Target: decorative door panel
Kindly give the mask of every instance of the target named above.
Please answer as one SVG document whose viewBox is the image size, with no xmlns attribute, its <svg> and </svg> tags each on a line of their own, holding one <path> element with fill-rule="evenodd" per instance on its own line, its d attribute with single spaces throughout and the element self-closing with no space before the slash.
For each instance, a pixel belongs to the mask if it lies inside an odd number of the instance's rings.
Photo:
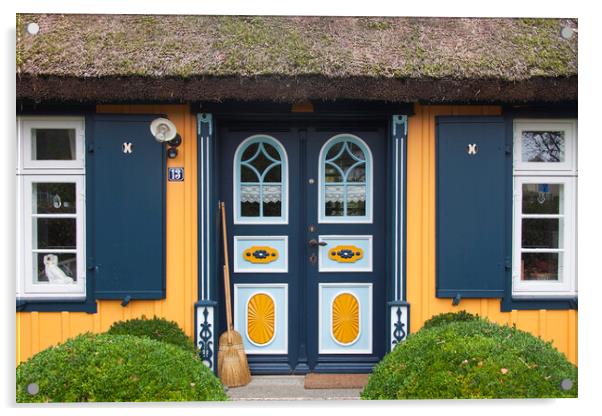
<svg viewBox="0 0 602 416">
<path fill-rule="evenodd" d="M 234 273 L 288 273 L 288 236 L 237 236 L 234 236 L 234 245 L 233 249 L 234 257 Z"/>
<path fill-rule="evenodd" d="M 301 242 L 298 236 L 300 212 L 300 198 L 297 181 L 300 176 L 299 143 L 296 128 L 274 128 L 266 123 L 259 126 L 244 126 L 233 123 L 219 129 L 220 196 L 226 206 L 233 303 L 233 325 L 241 335 L 252 373 L 287 373 L 297 365 L 299 352 L 298 317 L 299 313 L 297 296 L 301 291 L 299 270 Z M 224 291 L 220 288 L 221 323 L 225 322 L 225 311 L 223 307 Z"/>
<path fill-rule="evenodd" d="M 309 129 L 308 134 L 306 172 L 306 207 L 308 319 L 311 323 L 308 334 L 308 365 L 316 371 L 368 371 L 384 354 L 384 314 L 386 278 L 385 261 L 386 240 L 385 225 L 387 196 L 381 191 L 378 195 L 375 190 L 386 190 L 385 132 L 379 125 L 357 125 L 346 130 L 339 128 Z"/>
<path fill-rule="evenodd" d="M 241 334 L 246 354 L 288 354 L 288 284 L 234 284 L 234 325 Z"/>
<path fill-rule="evenodd" d="M 319 272 L 371 272 L 373 268 L 372 259 L 373 255 L 372 250 L 373 240 L 372 235 L 361 236 L 351 235 L 319 235 L 319 241 L 326 244 L 319 247 Z"/>
<path fill-rule="evenodd" d="M 304 373 L 311 371 L 368 371 L 385 353 L 385 195 L 375 195 L 374 189 L 385 189 L 385 132 L 381 126 L 357 125 L 346 130 L 340 127 L 320 129 L 304 124 L 232 122 L 219 130 L 220 154 L 220 199 L 224 200 L 228 216 L 228 237 L 233 287 L 235 329 L 241 334 L 253 374 Z M 226 317 L 222 305 L 220 316 Z"/>
<path fill-rule="evenodd" d="M 372 354 L 372 341 L 373 337 L 372 324 L 373 314 L 372 295 L 372 283 L 319 283 L 319 354 Z"/>
</svg>

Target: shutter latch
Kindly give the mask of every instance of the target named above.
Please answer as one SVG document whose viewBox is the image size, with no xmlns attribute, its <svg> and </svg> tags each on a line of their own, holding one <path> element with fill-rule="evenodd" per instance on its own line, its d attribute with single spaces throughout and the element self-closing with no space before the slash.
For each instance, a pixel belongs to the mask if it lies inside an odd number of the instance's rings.
<svg viewBox="0 0 602 416">
<path fill-rule="evenodd" d="M 453 299 L 452 301 L 452 305 L 455 306 L 459 305 L 459 304 L 461 300 L 461 294 L 459 293 L 457 293 Z"/>
</svg>

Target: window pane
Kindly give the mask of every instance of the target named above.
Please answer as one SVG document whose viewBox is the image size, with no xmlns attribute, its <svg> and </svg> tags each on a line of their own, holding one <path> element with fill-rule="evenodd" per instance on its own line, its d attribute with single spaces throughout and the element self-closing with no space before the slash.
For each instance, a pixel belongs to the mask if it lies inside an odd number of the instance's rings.
<svg viewBox="0 0 602 416">
<path fill-rule="evenodd" d="M 260 173 L 258 174 L 263 174 L 264 170 L 270 165 L 274 163 L 268 159 L 264 153 L 265 152 L 260 152 L 257 157 L 250 162 L 250 164 Z"/>
<path fill-rule="evenodd" d="M 34 242 L 34 249 L 76 249 L 76 218 L 35 218 L 37 225 L 33 228 L 37 229 Z"/>
<path fill-rule="evenodd" d="M 55 254 L 49 253 L 34 253 L 34 269 L 37 271 L 34 274 L 34 283 L 70 284 L 76 283 L 77 278 L 77 265 L 75 253 L 59 253 Z"/>
<path fill-rule="evenodd" d="M 559 260 L 561 260 L 562 253 L 522 253 L 521 264 L 521 280 L 551 280 L 555 281 L 559 280 Z"/>
<path fill-rule="evenodd" d="M 349 185 L 347 188 L 347 216 L 366 216 L 366 189 L 364 185 L 359 186 L 357 185 Z"/>
<path fill-rule="evenodd" d="M 325 188 L 325 216 L 344 216 L 344 186 L 340 186 L 327 185 Z"/>
<path fill-rule="evenodd" d="M 365 156 L 363 151 L 361 150 L 359 146 L 354 143 L 348 143 L 349 148 L 352 154 L 357 158 L 361 160 L 365 160 Z"/>
<path fill-rule="evenodd" d="M 522 197 L 522 210 L 524 214 L 563 214 L 562 206 L 563 190 L 563 184 L 523 184 L 522 187 L 523 192 Z"/>
<path fill-rule="evenodd" d="M 326 156 L 326 160 L 330 160 L 337 156 L 339 152 L 340 152 L 343 145 L 343 142 L 339 142 L 331 146 L 329 151 L 328 151 Z"/>
<path fill-rule="evenodd" d="M 264 182 L 274 183 L 278 183 L 281 182 L 281 165 L 276 165 L 274 166 L 268 170 L 264 177 Z"/>
<path fill-rule="evenodd" d="M 561 223 L 562 223 L 560 219 L 522 219 L 522 248 L 562 248 L 562 243 L 559 235 Z"/>
<path fill-rule="evenodd" d="M 50 129 L 44 128 L 42 129 L 32 129 L 32 160 L 75 160 L 75 129 Z"/>
<path fill-rule="evenodd" d="M 338 168 L 335 166 L 328 162 L 325 165 L 325 182 L 330 183 L 341 183 L 343 182 L 343 178 Z"/>
<path fill-rule="evenodd" d="M 33 196 L 32 200 L 34 204 L 32 212 L 40 214 L 49 213 L 76 213 L 76 208 L 75 201 L 76 187 L 75 183 L 33 183 Z"/>
<path fill-rule="evenodd" d="M 255 217 L 259 216 L 260 192 L 260 185 L 242 185 L 241 188 L 241 193 L 240 197 L 241 205 L 241 215 L 244 216 Z"/>
<path fill-rule="evenodd" d="M 565 140 L 563 131 L 522 131 L 522 162 L 549 162 L 556 163 L 565 161 Z"/>
<path fill-rule="evenodd" d="M 257 143 L 253 143 L 246 148 L 241 158 L 241 161 L 246 161 L 252 158 L 256 153 L 258 149 L 259 144 Z"/>
<path fill-rule="evenodd" d="M 263 213 L 264 217 L 280 217 L 281 215 L 281 202 L 279 201 L 277 202 L 268 202 L 264 203 L 263 208 Z"/>
<path fill-rule="evenodd" d="M 335 164 L 340 167 L 343 172 L 346 172 L 352 165 L 356 163 L 356 160 L 354 160 L 348 150 L 347 148 L 338 158 L 332 161 Z"/>
<path fill-rule="evenodd" d="M 280 161 L 282 159 L 281 158 L 278 152 L 275 147 L 267 143 L 263 143 L 263 145 L 264 149 L 269 156 L 276 161 Z"/>
<path fill-rule="evenodd" d="M 365 182 L 365 163 L 354 168 L 348 173 L 347 180 L 349 182 Z"/>
<path fill-rule="evenodd" d="M 263 217 L 279 217 L 281 214 L 281 210 L 282 188 L 280 185 L 273 185 L 267 186 L 263 185 Z"/>
<path fill-rule="evenodd" d="M 241 166 L 241 182 L 251 182 L 255 183 L 259 182 L 259 178 L 258 178 L 256 173 L 250 168 L 246 166 L 242 165 Z"/>
<path fill-rule="evenodd" d="M 241 216 L 248 217 L 258 217 L 259 215 L 259 202 L 243 202 L 245 201 L 241 202 Z"/>
</svg>

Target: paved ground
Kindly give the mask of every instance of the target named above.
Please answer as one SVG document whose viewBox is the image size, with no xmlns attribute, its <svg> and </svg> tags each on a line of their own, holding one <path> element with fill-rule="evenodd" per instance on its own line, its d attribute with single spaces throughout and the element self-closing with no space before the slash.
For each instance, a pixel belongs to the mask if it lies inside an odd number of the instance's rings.
<svg viewBox="0 0 602 416">
<path fill-rule="evenodd" d="M 233 401 L 247 400 L 252 401 L 299 400 L 359 400 L 360 389 L 304 389 L 304 376 L 253 376 L 251 381 L 247 386 L 234 388 L 229 388 L 227 393 Z"/>
</svg>

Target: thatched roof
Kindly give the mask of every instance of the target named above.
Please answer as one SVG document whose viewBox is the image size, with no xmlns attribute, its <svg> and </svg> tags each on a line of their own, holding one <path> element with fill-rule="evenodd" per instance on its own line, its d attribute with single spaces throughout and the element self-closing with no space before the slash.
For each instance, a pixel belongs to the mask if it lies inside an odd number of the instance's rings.
<svg viewBox="0 0 602 416">
<path fill-rule="evenodd" d="M 396 101 L 468 101 L 473 102 L 560 101 L 577 100 L 577 34 L 568 40 L 559 35 L 563 26 L 577 28 L 577 19 L 306 17 L 174 16 L 21 14 L 17 16 L 17 98 L 39 100 L 116 101 L 154 100 L 171 101 L 225 100 L 230 99 L 292 101 L 307 99 L 358 99 Z M 24 29 L 29 22 L 38 23 L 39 34 L 31 35 Z"/>
</svg>

